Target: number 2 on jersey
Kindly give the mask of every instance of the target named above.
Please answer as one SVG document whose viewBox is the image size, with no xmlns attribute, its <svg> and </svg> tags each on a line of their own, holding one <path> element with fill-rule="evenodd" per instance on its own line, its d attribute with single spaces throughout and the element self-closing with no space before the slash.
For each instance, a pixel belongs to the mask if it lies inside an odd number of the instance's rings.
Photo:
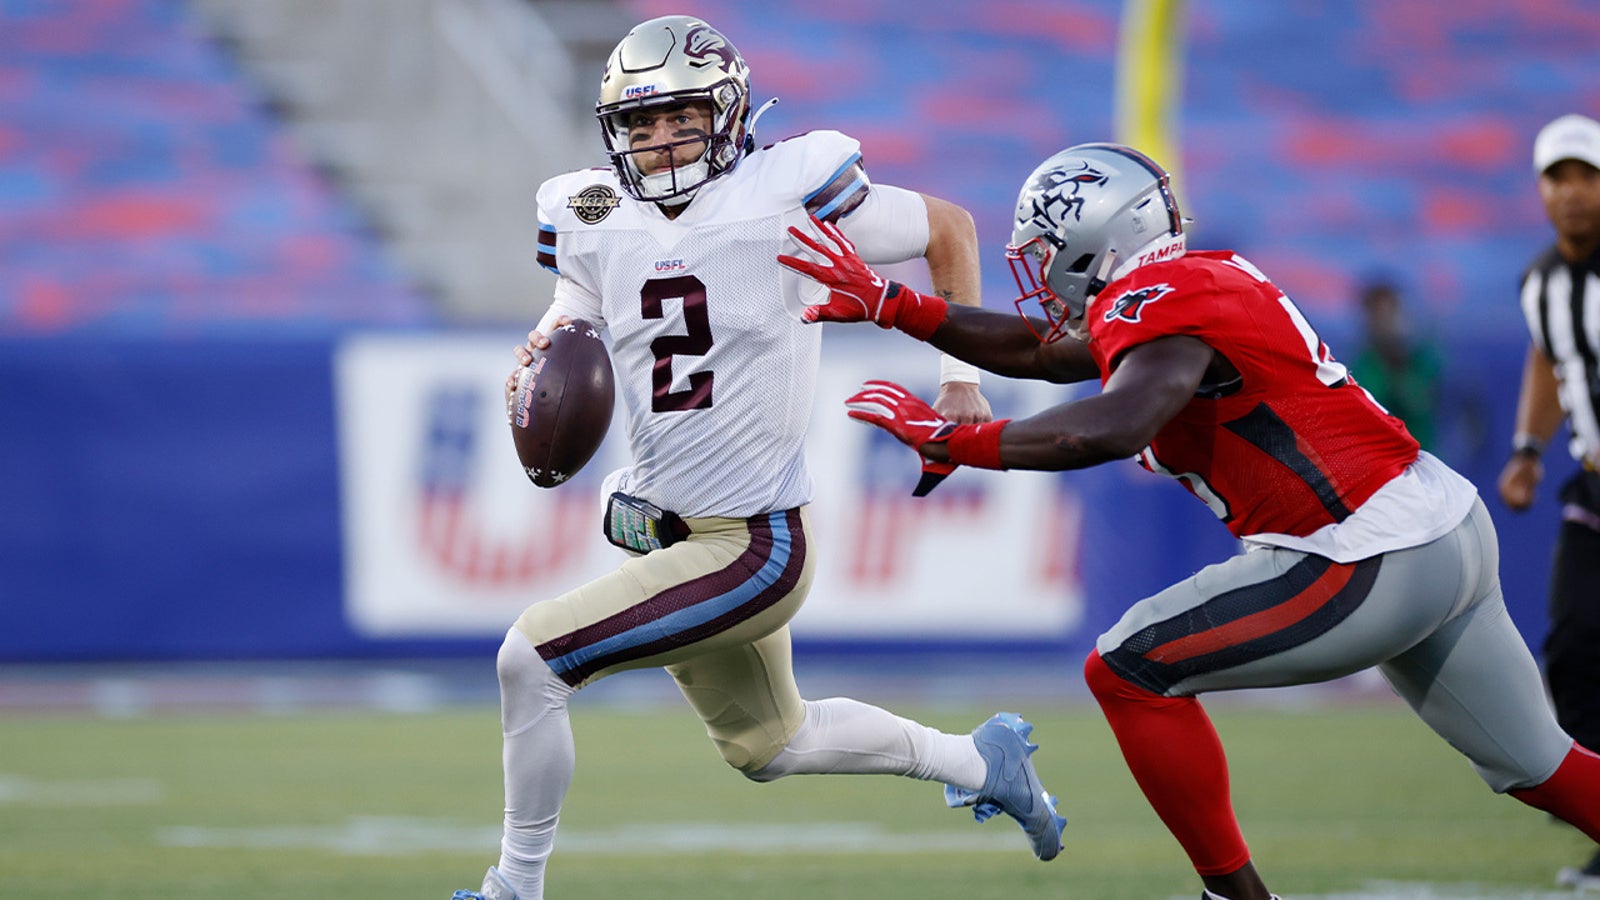
<svg viewBox="0 0 1600 900">
<path fill-rule="evenodd" d="M 672 392 L 673 359 L 676 355 L 705 356 L 713 345 L 704 284 L 692 275 L 646 280 L 641 292 L 641 308 L 644 319 L 664 319 L 664 300 L 681 299 L 682 315 L 688 334 L 664 335 L 651 342 L 650 349 L 654 357 L 652 373 L 652 411 L 657 413 L 711 408 L 713 401 L 714 372 L 708 370 L 689 374 L 687 389 Z"/>
</svg>

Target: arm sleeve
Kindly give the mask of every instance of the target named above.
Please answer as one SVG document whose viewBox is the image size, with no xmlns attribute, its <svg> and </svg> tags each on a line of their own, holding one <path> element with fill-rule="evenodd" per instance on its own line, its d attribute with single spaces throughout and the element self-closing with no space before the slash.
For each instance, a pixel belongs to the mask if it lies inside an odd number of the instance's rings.
<svg viewBox="0 0 1600 900">
<path fill-rule="evenodd" d="M 572 279 L 563 276 L 558 279 L 551 304 L 540 319 L 536 329 L 542 333 L 548 335 L 557 317 L 564 315 L 577 319 L 584 319 L 595 325 L 603 328 L 605 323 L 599 299 Z"/>
<path fill-rule="evenodd" d="M 855 244 L 860 257 L 870 264 L 896 263 L 923 256 L 926 251 L 930 234 L 926 205 L 920 193 L 890 185 L 874 184 L 863 201 L 839 222 L 840 229 Z"/>
</svg>

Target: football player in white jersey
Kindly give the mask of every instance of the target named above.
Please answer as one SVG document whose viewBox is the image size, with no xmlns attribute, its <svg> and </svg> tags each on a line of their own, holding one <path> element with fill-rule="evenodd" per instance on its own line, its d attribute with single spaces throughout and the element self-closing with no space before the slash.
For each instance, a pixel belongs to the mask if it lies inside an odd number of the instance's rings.
<svg viewBox="0 0 1600 900">
<path fill-rule="evenodd" d="M 456 900 L 540 900 L 559 814 L 575 763 L 567 700 L 578 688 L 623 670 L 662 665 L 673 676 L 725 761 L 758 783 L 804 773 L 877 773 L 943 782 L 948 804 L 973 806 L 979 822 L 1002 811 L 1020 823 L 1037 858 L 1057 856 L 1064 824 L 1031 764 L 1030 725 L 1012 713 L 998 714 L 968 734 L 950 735 L 851 699 L 803 700 L 792 675 L 788 623 L 804 601 L 813 573 L 806 508 L 813 490 L 802 452 L 820 357 L 820 331 L 800 321 L 805 306 L 822 301 L 827 292 L 786 275 L 776 262 L 790 227 L 816 218 L 844 228 L 867 258 L 883 263 L 925 257 L 935 291 L 956 303 L 978 302 L 976 233 L 968 213 L 948 202 L 867 180 L 858 142 L 837 132 L 812 132 L 755 150 L 747 67 L 732 43 L 700 19 L 671 15 L 638 25 L 619 43 L 606 65 L 597 112 L 612 166 L 553 177 L 538 192 L 539 262 L 559 275 L 552 306 L 516 353 L 522 367 L 555 327 L 578 317 L 605 328 L 625 413 L 632 463 L 606 479 L 606 537 L 633 554 L 617 571 L 558 597 L 534 602 L 509 631 L 497 659 L 502 701 L 505 813 L 501 854 L 478 891 L 457 891 Z M 971 368 L 947 360 L 938 406 L 951 419 L 979 423 L 991 418 Z"/>
</svg>

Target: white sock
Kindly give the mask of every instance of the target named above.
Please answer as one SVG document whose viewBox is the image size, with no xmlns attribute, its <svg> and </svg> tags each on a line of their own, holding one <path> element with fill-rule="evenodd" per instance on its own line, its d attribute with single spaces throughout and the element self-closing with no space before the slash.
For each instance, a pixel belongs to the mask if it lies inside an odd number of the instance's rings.
<svg viewBox="0 0 1600 900">
<path fill-rule="evenodd" d="M 769 781 L 792 774 L 891 774 L 941 782 L 969 789 L 982 788 L 987 768 L 970 735 L 949 735 L 873 706 L 846 698 L 832 698 L 819 701 L 805 701 L 805 720 L 789 744 L 764 768 L 750 777 L 756 781 Z"/>
<path fill-rule="evenodd" d="M 497 659 L 502 708 L 505 814 L 500 858 L 497 867 L 502 878 L 516 893 L 519 900 L 542 900 L 546 861 L 552 849 L 560 810 L 574 773 L 575 753 L 567 703 L 574 690 L 561 681 L 537 653 L 528 639 L 514 627 L 508 634 Z"/>
</svg>

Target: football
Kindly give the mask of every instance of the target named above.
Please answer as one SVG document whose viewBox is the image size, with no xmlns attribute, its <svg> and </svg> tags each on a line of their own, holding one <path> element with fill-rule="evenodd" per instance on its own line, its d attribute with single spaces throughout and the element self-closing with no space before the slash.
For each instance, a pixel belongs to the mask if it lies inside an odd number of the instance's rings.
<svg viewBox="0 0 1600 900">
<path fill-rule="evenodd" d="M 527 476 L 538 487 L 551 488 L 566 482 L 590 460 L 604 439 L 611 421 L 614 401 L 614 378 L 608 352 L 595 327 L 580 318 L 553 330 L 548 348 L 534 352 L 531 364 L 519 370 L 516 388 L 510 400 L 509 416 L 516 451 Z"/>
</svg>

